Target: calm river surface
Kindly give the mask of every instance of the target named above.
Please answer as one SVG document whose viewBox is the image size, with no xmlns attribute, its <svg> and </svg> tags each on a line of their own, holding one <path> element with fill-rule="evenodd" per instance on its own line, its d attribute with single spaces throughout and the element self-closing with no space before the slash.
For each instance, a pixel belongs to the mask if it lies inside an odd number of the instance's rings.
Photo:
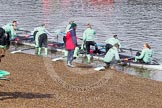
<svg viewBox="0 0 162 108">
<path fill-rule="evenodd" d="M 146 42 L 150 43 L 151 46 L 154 51 L 154 57 L 158 59 L 161 64 L 162 62 L 162 0 L 0 0 L 0 26 L 12 21 L 13 20 L 18 20 L 19 26 L 24 28 L 28 30 L 33 30 L 33 28 L 43 23 L 47 24 L 47 29 L 56 36 L 55 31 L 60 30 L 64 31 L 65 27 L 70 20 L 74 20 L 78 26 L 77 31 L 77 35 L 82 38 L 82 34 L 86 27 L 86 24 L 89 23 L 93 24 L 93 28 L 97 31 L 96 38 L 96 43 L 104 43 L 105 39 L 111 37 L 115 34 L 117 34 L 121 41 L 122 47 L 128 48 L 132 48 L 141 50 L 143 48 L 143 44 Z M 144 70 L 152 79 L 161 80 L 162 82 L 162 72 L 155 70 L 149 71 Z M 140 73 L 139 70 L 129 70 L 128 72 L 132 74 L 136 74 L 141 76 L 144 75 Z M 60 36 L 60 41 L 63 38 Z"/>
</svg>

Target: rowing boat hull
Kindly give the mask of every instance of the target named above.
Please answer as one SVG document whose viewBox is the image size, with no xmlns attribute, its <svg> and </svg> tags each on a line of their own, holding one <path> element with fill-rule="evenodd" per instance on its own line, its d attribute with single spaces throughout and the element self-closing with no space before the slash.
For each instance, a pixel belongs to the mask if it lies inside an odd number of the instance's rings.
<svg viewBox="0 0 162 108">
<path fill-rule="evenodd" d="M 128 62 L 129 66 L 133 66 L 134 67 L 148 68 L 148 69 L 157 69 L 157 70 L 162 70 L 162 65 L 161 64 L 141 64 L 141 63 L 137 63 L 137 62 Z M 24 41 L 24 42 L 21 42 L 21 44 L 25 45 L 35 47 L 35 44 L 27 42 Z M 102 61 L 104 60 L 104 56 L 93 56 L 94 59 L 96 59 L 96 60 L 101 60 Z M 59 52 L 63 52 L 66 51 L 64 49 L 59 49 L 57 48 L 55 50 Z M 122 55 L 123 57 L 128 57 L 124 55 Z M 52 60 L 55 61 L 55 59 Z M 128 56 L 129 57 L 129 56 Z M 59 59 L 60 60 L 60 59 Z"/>
<path fill-rule="evenodd" d="M 150 69 L 162 70 L 162 65 L 160 64 L 161 65 L 156 65 L 142 64 L 130 63 L 130 66 L 138 67 Z"/>
<path fill-rule="evenodd" d="M 143 64 L 135 62 L 128 62 L 126 63 L 130 65 L 128 66 L 138 67 L 142 68 L 153 69 L 162 70 L 162 64 Z M 103 57 L 93 56 L 93 58 L 99 60 L 103 61 L 105 59 Z"/>
</svg>

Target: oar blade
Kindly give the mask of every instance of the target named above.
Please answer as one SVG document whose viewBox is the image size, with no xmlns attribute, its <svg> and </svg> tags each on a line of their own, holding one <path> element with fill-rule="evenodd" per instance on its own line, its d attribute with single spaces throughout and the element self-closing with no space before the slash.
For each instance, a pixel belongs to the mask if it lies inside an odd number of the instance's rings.
<svg viewBox="0 0 162 108">
<path fill-rule="evenodd" d="M 56 61 L 63 60 L 65 58 L 63 57 L 57 57 L 59 58 L 55 58 L 51 60 L 55 62 Z"/>
<path fill-rule="evenodd" d="M 97 71 L 101 71 L 105 70 L 105 67 L 103 66 L 99 67 L 97 67 L 93 70 Z"/>
<path fill-rule="evenodd" d="M 11 54 L 19 53 L 23 51 L 22 50 L 18 50 L 16 51 L 12 51 Z"/>
<path fill-rule="evenodd" d="M 0 80 L 7 80 L 9 79 L 3 77 L 10 75 L 10 72 L 4 71 L 5 70 L 0 70 Z"/>
</svg>

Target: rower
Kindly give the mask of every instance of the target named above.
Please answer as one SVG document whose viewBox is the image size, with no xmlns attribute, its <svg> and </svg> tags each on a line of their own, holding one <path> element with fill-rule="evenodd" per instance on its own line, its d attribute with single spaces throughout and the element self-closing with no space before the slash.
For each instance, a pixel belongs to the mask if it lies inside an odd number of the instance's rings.
<svg viewBox="0 0 162 108">
<path fill-rule="evenodd" d="M 9 49 L 10 45 L 10 41 L 11 41 L 15 40 L 16 36 L 17 36 L 16 31 L 27 31 L 22 29 L 23 28 L 18 28 L 18 25 L 16 20 L 15 20 L 11 23 L 9 23 L 3 26 L 2 28 L 5 32 L 6 37 L 7 41 L 6 40 L 7 43 L 6 48 Z"/>
<path fill-rule="evenodd" d="M 94 37 L 96 33 L 94 29 L 92 29 L 92 25 L 89 23 L 87 25 L 87 29 L 84 31 L 83 36 L 83 41 L 81 49 L 84 49 L 84 44 L 86 47 L 87 56 L 88 60 L 88 63 L 90 63 L 90 57 L 91 59 L 90 50 L 90 46 L 92 46 L 90 45 L 95 46 L 95 52 L 98 53 L 99 53 L 99 52 L 96 42 L 94 41 Z"/>
<path fill-rule="evenodd" d="M 106 52 L 108 52 L 108 50 L 114 46 L 116 44 L 120 45 L 119 46 L 120 49 L 121 47 L 121 45 L 117 35 L 114 35 L 114 36 L 106 40 L 105 43 L 106 43 L 105 48 Z"/>
<path fill-rule="evenodd" d="M 118 63 L 116 62 L 120 62 L 120 59 L 118 51 L 119 47 L 119 44 L 115 44 L 112 48 L 110 48 L 108 52 L 106 54 L 104 58 L 104 62 L 106 63 L 106 68 L 110 68 L 109 67 L 112 66 L 111 68 L 114 68 L 114 65 Z"/>
<path fill-rule="evenodd" d="M 5 34 L 5 30 L 2 28 L 0 28 L 0 45 L 3 47 L 7 46 L 6 45 L 6 38 L 7 38 Z"/>
<path fill-rule="evenodd" d="M 7 43 L 7 39 L 5 35 L 5 30 L 2 28 L 0 28 L 0 61 L 1 63 L 1 58 L 5 56 L 6 47 Z"/>
<path fill-rule="evenodd" d="M 12 23 L 9 23 L 5 25 L 0 29 L 3 29 L 5 31 L 6 39 L 6 44 L 7 50 L 9 48 L 10 44 L 10 40 L 14 40 L 16 37 L 17 23 L 18 22 L 14 20 Z"/>
<path fill-rule="evenodd" d="M 145 43 L 143 47 L 144 47 L 142 51 L 143 52 L 137 52 L 137 53 L 135 57 L 135 62 L 137 62 L 149 64 L 151 61 L 151 57 L 152 59 L 153 52 L 149 44 L 147 43 Z"/>
<path fill-rule="evenodd" d="M 35 31 L 37 31 L 35 38 L 35 42 L 36 54 L 41 55 L 41 51 L 43 47 L 45 51 L 45 56 L 49 55 L 48 54 L 48 50 L 47 46 L 48 42 L 47 44 L 48 41 L 47 34 L 52 35 L 46 30 L 45 25 L 46 24 L 43 24 L 39 27 L 35 28 Z"/>
</svg>

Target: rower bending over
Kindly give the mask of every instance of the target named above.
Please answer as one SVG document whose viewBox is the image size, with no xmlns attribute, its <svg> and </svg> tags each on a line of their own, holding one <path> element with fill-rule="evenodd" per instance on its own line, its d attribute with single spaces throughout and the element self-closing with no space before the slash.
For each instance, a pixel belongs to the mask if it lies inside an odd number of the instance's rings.
<svg viewBox="0 0 162 108">
<path fill-rule="evenodd" d="M 9 23 L 5 25 L 1 28 L 0 29 L 0 46 L 1 52 L 0 59 L 5 56 L 5 52 L 8 48 L 9 50 L 10 45 L 10 41 L 15 39 L 16 37 L 16 30 L 21 30 L 21 29 L 17 27 L 17 21 L 13 21 L 12 23 Z"/>
<path fill-rule="evenodd" d="M 117 35 L 114 35 L 114 36 L 106 40 L 105 43 L 106 43 L 105 48 L 106 52 L 108 52 L 110 48 L 111 48 L 116 44 L 120 45 L 119 46 L 120 49 L 121 47 L 121 45 Z"/>
<path fill-rule="evenodd" d="M 140 63 L 144 63 L 149 64 L 151 61 L 151 57 L 152 59 L 153 52 L 149 44 L 147 42 L 146 44 L 145 42 L 144 47 L 142 51 L 143 52 L 137 52 L 136 56 L 135 57 L 135 62 L 139 61 Z"/>
<path fill-rule="evenodd" d="M 49 40 L 45 38 L 47 38 L 47 35 L 52 36 L 51 32 L 50 34 L 49 31 L 45 28 L 45 24 L 40 25 L 42 26 L 36 27 L 35 27 L 31 34 L 32 35 L 33 35 L 35 42 L 35 54 L 37 55 L 41 55 L 42 45 L 43 44 L 44 44 L 45 52 L 46 57 L 48 55 L 47 42 L 45 41 Z M 39 30 L 39 34 L 38 32 Z"/>
<path fill-rule="evenodd" d="M 6 49 L 7 41 L 7 40 L 4 29 L 2 28 L 0 28 L 0 63 L 3 56 L 4 58 Z M 9 75 L 10 73 L 6 71 L 0 70 L 0 80 L 6 80 L 6 78 L 4 78 L 4 77 Z"/>
<path fill-rule="evenodd" d="M 48 50 L 47 46 L 48 42 L 47 44 L 48 41 L 47 34 L 49 34 L 46 29 L 45 26 L 45 24 L 43 24 L 39 27 L 35 28 L 35 32 L 38 32 L 34 34 L 36 34 L 35 39 L 35 43 L 36 47 L 35 45 L 36 50 L 36 54 L 41 55 L 41 51 L 43 47 L 45 51 L 45 56 L 49 55 L 48 54 Z"/>
<path fill-rule="evenodd" d="M 17 25 L 17 21 L 13 21 L 12 23 L 9 23 L 5 25 L 0 29 L 3 29 L 5 31 L 6 39 L 6 48 L 9 49 L 10 45 L 10 41 L 15 39 L 16 37 L 16 30 L 18 30 Z"/>
<path fill-rule="evenodd" d="M 6 47 L 7 43 L 7 37 L 5 36 L 5 32 L 3 28 L 0 28 L 0 61 L 1 63 L 1 58 L 5 56 Z"/>
<path fill-rule="evenodd" d="M 104 62 L 106 63 L 106 67 L 104 68 L 109 68 L 111 65 L 112 67 L 111 68 L 114 68 L 113 64 L 114 65 L 118 63 L 116 62 L 120 62 L 120 59 L 118 51 L 119 47 L 119 44 L 115 44 L 112 48 L 110 48 L 108 52 L 106 54 L 104 58 Z"/>
<path fill-rule="evenodd" d="M 86 49 L 88 61 L 89 64 L 90 62 L 90 57 L 91 59 L 90 52 L 90 46 L 92 46 L 90 45 L 95 46 L 95 53 L 99 53 L 99 52 L 96 42 L 94 41 L 94 37 L 96 33 L 94 29 L 92 29 L 92 25 L 90 24 L 86 25 L 88 26 L 86 30 L 84 31 L 83 35 L 83 39 L 82 48 L 80 49 L 84 49 L 84 45 L 86 45 Z"/>
</svg>

